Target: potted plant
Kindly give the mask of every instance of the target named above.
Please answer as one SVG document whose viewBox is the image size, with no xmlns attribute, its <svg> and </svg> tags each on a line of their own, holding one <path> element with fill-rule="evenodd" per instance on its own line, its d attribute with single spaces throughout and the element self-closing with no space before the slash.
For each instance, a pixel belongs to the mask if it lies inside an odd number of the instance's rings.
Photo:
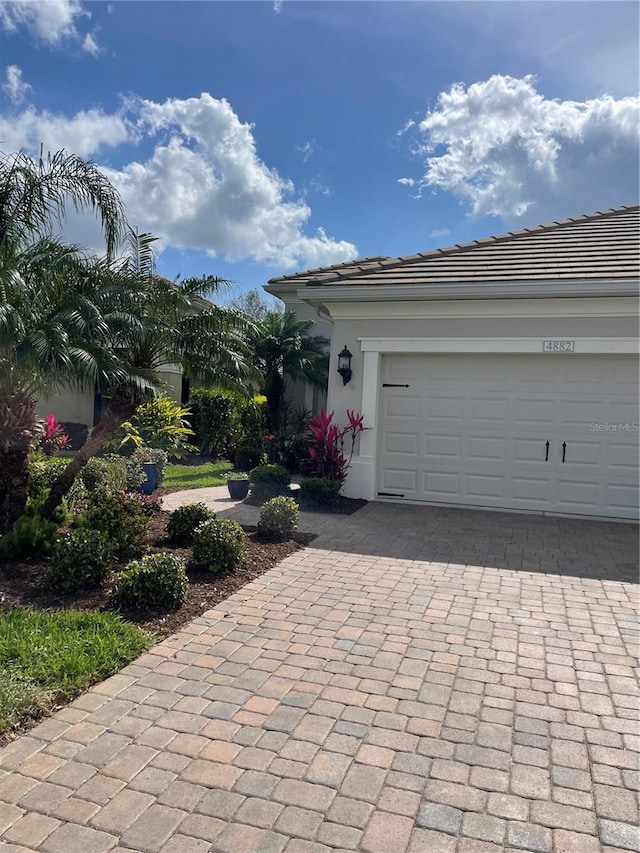
<svg viewBox="0 0 640 853">
<path fill-rule="evenodd" d="M 139 487 L 139 491 L 145 495 L 151 495 L 157 486 L 158 478 L 158 462 L 152 458 L 152 454 L 143 449 L 138 449 L 135 454 L 135 460 L 141 467 L 146 479 Z"/>
<path fill-rule="evenodd" d="M 234 500 L 243 500 L 247 495 L 249 491 L 249 477 L 247 473 L 239 472 L 230 472 L 225 475 L 230 496 Z"/>
</svg>

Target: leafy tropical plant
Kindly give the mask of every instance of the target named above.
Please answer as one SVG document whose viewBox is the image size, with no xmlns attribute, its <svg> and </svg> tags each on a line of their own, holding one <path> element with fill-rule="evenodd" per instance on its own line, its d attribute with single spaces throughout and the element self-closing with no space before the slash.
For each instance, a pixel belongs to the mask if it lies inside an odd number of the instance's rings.
<svg viewBox="0 0 640 853">
<path fill-rule="evenodd" d="M 334 412 L 327 414 L 324 408 L 318 415 L 310 419 L 308 426 L 313 438 L 312 445 L 309 449 L 309 473 L 314 476 L 337 481 L 341 484 L 345 481 L 355 448 L 356 440 L 364 429 L 363 422 L 363 416 L 347 409 L 348 425 L 339 428 L 333 421 Z"/>
<path fill-rule="evenodd" d="M 244 338 L 251 325 L 245 315 L 212 303 L 208 298 L 229 284 L 226 280 L 212 276 L 192 278 L 176 283 L 156 275 L 153 249 L 154 237 L 149 234 L 138 234 L 129 228 L 124 245 L 125 254 L 116 261 L 107 260 L 102 265 L 101 272 L 104 286 L 124 290 L 126 298 L 121 299 L 121 309 L 126 316 L 136 316 L 136 324 L 126 324 L 113 338 L 113 353 L 122 366 L 121 377 L 106 377 L 100 389 L 108 403 L 108 411 L 57 483 L 53 487 L 43 513 L 49 514 L 67 491 L 77 473 L 91 456 L 95 455 L 149 395 L 162 386 L 161 369 L 167 365 L 178 365 L 187 378 L 246 393 L 246 380 L 254 375 Z"/>
<path fill-rule="evenodd" d="M 184 457 L 187 451 L 196 449 L 194 445 L 189 443 L 188 438 L 195 434 L 188 424 L 189 410 L 170 398 L 164 393 L 137 407 L 131 419 L 121 424 L 124 435 L 120 443 L 120 447 L 150 448 L 165 451 L 171 458 L 176 459 Z"/>
<path fill-rule="evenodd" d="M 97 213 L 101 221 L 109 255 L 114 251 L 124 227 L 123 207 L 118 193 L 94 164 L 62 151 L 34 159 L 23 153 L 0 155 L 0 532 L 9 530 L 26 505 L 29 458 L 37 430 L 36 397 L 65 385 L 93 387 L 97 380 L 117 379 L 123 369 L 114 356 L 105 295 L 97 286 L 93 264 L 74 246 L 65 245 L 50 236 L 53 228 L 63 219 L 67 205 Z M 119 324 L 126 326 L 124 313 Z"/>
<path fill-rule="evenodd" d="M 269 426 L 274 434 L 282 429 L 283 404 L 288 381 L 304 381 L 316 387 L 322 388 L 326 385 L 328 370 L 328 340 L 324 337 L 308 335 L 314 324 L 311 320 L 298 320 L 292 310 L 281 312 L 268 312 L 249 333 L 249 342 L 253 359 L 262 377 L 262 390 L 267 399 Z"/>
<path fill-rule="evenodd" d="M 42 435 L 40 439 L 39 446 L 45 456 L 49 457 L 57 455 L 69 445 L 70 438 L 65 432 L 60 422 L 57 422 L 53 414 L 48 414 L 45 419 Z"/>
</svg>

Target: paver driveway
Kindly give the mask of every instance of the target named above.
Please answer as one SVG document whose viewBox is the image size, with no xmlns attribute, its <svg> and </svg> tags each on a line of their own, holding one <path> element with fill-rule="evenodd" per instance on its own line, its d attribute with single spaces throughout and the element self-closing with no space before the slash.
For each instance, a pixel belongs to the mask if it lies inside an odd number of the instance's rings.
<svg viewBox="0 0 640 853">
<path fill-rule="evenodd" d="M 637 532 L 632 526 L 373 504 L 349 518 L 319 517 L 320 538 L 110 679 L 0 752 L 0 849 L 93 853 L 117 849 L 179 853 L 322 853 L 355 850 L 377 853 L 478 853 L 508 849 L 541 853 L 590 853 L 638 849 L 638 706 L 634 612 Z"/>
</svg>

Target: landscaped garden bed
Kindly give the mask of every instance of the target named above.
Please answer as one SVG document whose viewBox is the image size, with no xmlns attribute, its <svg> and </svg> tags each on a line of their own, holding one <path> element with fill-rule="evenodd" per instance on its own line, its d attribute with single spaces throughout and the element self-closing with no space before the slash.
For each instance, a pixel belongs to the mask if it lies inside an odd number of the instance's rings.
<svg viewBox="0 0 640 853">
<path fill-rule="evenodd" d="M 186 623 L 207 611 L 313 539 L 313 535 L 296 533 L 293 538 L 280 542 L 265 541 L 252 529 L 244 530 L 244 548 L 241 564 L 231 572 L 215 574 L 210 569 L 189 566 L 191 548 L 173 546 L 167 542 L 166 529 L 170 514 L 162 511 L 151 518 L 148 546 L 148 554 L 168 553 L 187 561 L 188 585 L 186 599 L 178 609 L 167 611 L 120 608 L 118 615 L 110 594 L 127 561 L 114 565 L 101 587 L 65 595 L 53 591 L 44 581 L 48 563 L 43 559 L 14 560 L 0 564 L 0 646 L 4 637 L 14 637 L 10 645 L 5 643 L 0 655 L 0 742 L 11 732 L 17 732 L 72 699 L 92 684 L 116 672 L 156 640 L 176 632 Z M 71 623 L 77 626 L 84 616 L 85 636 L 65 635 Z M 92 620 L 97 620 L 101 639 L 97 655 L 93 640 L 95 629 Z M 34 608 L 23 617 L 22 608 Z M 9 660 L 15 661 L 10 668 L 6 665 Z"/>
</svg>

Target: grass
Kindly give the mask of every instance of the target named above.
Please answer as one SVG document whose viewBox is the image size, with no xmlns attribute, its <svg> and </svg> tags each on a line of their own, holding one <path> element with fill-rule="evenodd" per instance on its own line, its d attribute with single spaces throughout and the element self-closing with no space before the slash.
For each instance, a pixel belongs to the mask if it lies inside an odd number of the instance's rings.
<svg viewBox="0 0 640 853">
<path fill-rule="evenodd" d="M 28 608 L 18 608 L 0 615 L 0 738 L 17 730 L 59 704 L 70 700 L 95 683 L 113 675 L 152 644 L 154 636 L 134 625 L 125 622 L 115 614 L 73 610 L 46 612 Z"/>
<path fill-rule="evenodd" d="M 189 489 L 212 486 L 225 485 L 226 479 L 222 476 L 226 472 L 232 470 L 233 466 L 228 462 L 211 462 L 200 465 L 191 465 L 171 464 L 166 467 L 163 484 L 163 488 L 180 489 Z"/>
</svg>

